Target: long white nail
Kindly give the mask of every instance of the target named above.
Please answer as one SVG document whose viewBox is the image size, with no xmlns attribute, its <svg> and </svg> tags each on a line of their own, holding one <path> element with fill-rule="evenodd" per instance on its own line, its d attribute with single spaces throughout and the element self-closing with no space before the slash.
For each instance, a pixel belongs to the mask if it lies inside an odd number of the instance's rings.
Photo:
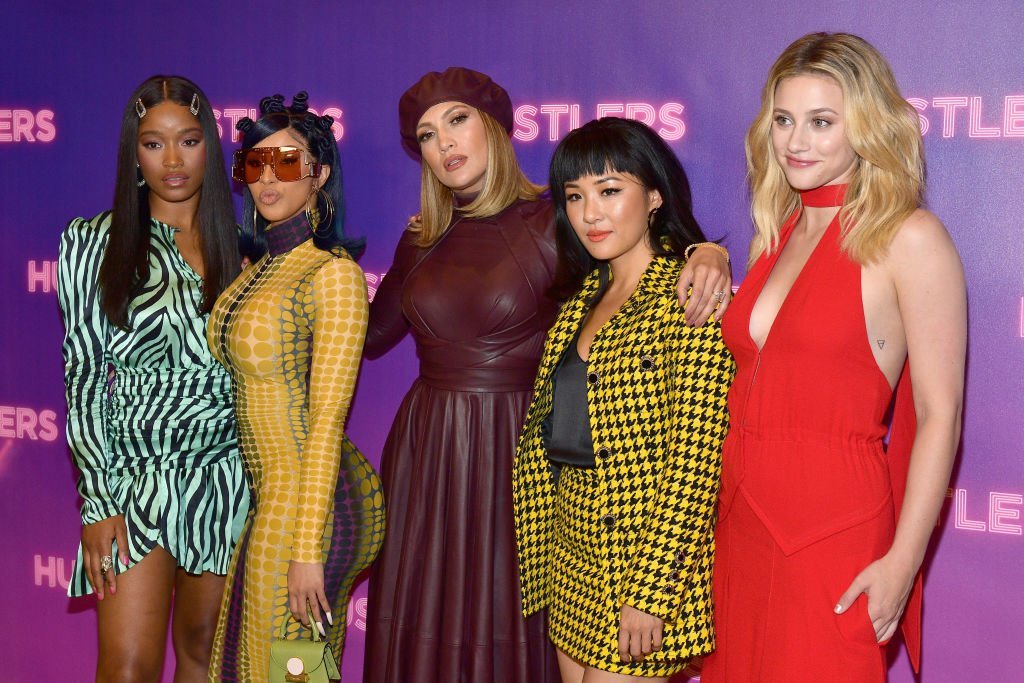
<svg viewBox="0 0 1024 683">
<path fill-rule="evenodd" d="M 326 617 L 329 624 L 333 626 L 333 622 L 332 613 L 329 611 L 326 612 Z"/>
<path fill-rule="evenodd" d="M 317 627 L 322 635 L 325 636 L 326 634 L 325 630 L 321 622 L 317 621 L 319 622 L 316 622 Z"/>
</svg>

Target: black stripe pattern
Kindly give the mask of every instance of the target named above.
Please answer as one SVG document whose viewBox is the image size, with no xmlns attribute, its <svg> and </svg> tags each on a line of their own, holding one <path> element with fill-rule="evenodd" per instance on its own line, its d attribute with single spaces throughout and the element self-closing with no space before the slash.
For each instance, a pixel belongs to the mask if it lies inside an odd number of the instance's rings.
<svg viewBox="0 0 1024 683">
<path fill-rule="evenodd" d="M 110 228 L 109 211 L 90 219 L 73 219 L 62 235 L 58 261 L 58 298 L 66 330 L 63 351 L 68 412 L 66 437 L 79 473 L 78 490 L 83 500 L 82 519 L 86 525 L 121 513 L 128 529 L 127 567 L 115 561 L 115 571 L 124 571 L 160 544 L 188 571 L 226 573 L 232 547 L 241 531 L 248 505 L 248 491 L 238 449 L 229 375 L 214 359 L 205 341 L 206 315 L 201 313 L 202 279 L 184 260 L 174 243 L 174 228 L 154 220 L 150 227 L 149 275 L 129 309 L 129 332 L 110 324 L 100 306 L 98 275 Z M 81 547 L 68 594 L 75 596 L 92 592 L 82 569 Z"/>
</svg>

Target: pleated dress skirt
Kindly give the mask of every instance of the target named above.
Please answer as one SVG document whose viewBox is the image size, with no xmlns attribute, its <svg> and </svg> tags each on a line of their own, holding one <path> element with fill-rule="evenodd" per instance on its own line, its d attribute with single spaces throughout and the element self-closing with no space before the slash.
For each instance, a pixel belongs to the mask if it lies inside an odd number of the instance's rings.
<svg viewBox="0 0 1024 683">
<path fill-rule="evenodd" d="M 383 549 L 371 572 L 364 683 L 556 683 L 560 681 L 553 647 L 547 637 L 544 613 L 522 618 L 513 518 L 511 473 L 516 441 L 531 398 L 531 391 L 453 391 L 417 380 L 401 405 L 382 455 L 381 471 L 388 505 L 388 526 Z"/>
</svg>

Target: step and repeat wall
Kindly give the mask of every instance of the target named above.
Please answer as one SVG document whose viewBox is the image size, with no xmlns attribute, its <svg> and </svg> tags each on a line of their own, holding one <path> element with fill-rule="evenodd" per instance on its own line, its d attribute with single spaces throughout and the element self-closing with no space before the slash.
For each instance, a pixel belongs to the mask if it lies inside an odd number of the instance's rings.
<svg viewBox="0 0 1024 683">
<path fill-rule="evenodd" d="M 398 96 L 424 72 L 461 64 L 488 73 L 509 90 L 516 108 L 514 144 L 527 175 L 542 183 L 553 146 L 568 130 L 599 116 L 640 118 L 670 142 L 690 174 L 698 217 L 710 236 L 721 238 L 733 254 L 736 281 L 741 283 L 750 229 L 742 138 L 758 107 L 760 88 L 772 61 L 789 42 L 810 30 L 847 31 L 864 36 L 888 56 L 905 96 L 918 112 L 928 156 L 928 207 L 945 221 L 965 262 L 970 298 L 970 349 L 962 447 L 927 565 L 923 681 L 1020 681 L 1024 616 L 1018 606 L 1024 554 L 1024 488 L 1022 366 L 1024 343 L 1024 278 L 1021 217 L 1024 213 L 1024 6 L 1017 0 L 982 2 L 819 2 L 575 1 L 289 2 L 62 3 L 4 2 L 0 32 L 0 519 L 3 530 L 0 599 L 5 611 L 0 640 L 8 644 L 0 681 L 91 681 L 96 649 L 94 601 L 65 597 L 80 529 L 74 469 L 64 438 L 65 414 L 55 264 L 59 232 L 74 216 L 93 216 L 111 205 L 121 112 L 135 86 L 153 73 L 182 74 L 198 82 L 214 104 L 226 153 L 238 146 L 234 122 L 255 112 L 260 96 L 309 90 L 312 107 L 332 115 L 343 159 L 350 234 L 367 236 L 369 247 L 362 261 L 371 295 L 386 273 L 395 244 L 418 201 L 419 167 L 401 149 L 396 119 Z M 350 420 L 350 434 L 376 464 L 398 402 L 417 372 L 414 351 L 408 340 L 382 360 L 365 363 Z M 367 604 L 364 582 L 353 594 L 343 678 L 360 680 Z M 913 681 L 905 653 L 892 648 L 891 681 Z"/>
</svg>

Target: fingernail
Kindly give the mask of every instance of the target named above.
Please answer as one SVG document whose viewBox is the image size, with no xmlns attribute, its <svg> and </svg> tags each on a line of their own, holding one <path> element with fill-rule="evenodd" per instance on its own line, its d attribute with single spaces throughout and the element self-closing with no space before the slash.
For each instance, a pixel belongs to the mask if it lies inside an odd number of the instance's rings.
<svg viewBox="0 0 1024 683">
<path fill-rule="evenodd" d="M 321 622 L 317 621 L 316 624 L 321 634 L 325 636 L 326 634 L 325 630 Z"/>
<path fill-rule="evenodd" d="M 329 611 L 326 612 L 326 617 L 329 624 L 333 626 L 333 622 L 332 613 Z"/>
<path fill-rule="evenodd" d="M 837 604 L 835 607 L 835 612 L 837 613 L 841 613 L 843 609 L 841 604 Z"/>
<path fill-rule="evenodd" d="M 121 564 L 127 566 L 128 564 L 128 558 L 126 554 L 121 554 L 120 557 Z"/>
</svg>

